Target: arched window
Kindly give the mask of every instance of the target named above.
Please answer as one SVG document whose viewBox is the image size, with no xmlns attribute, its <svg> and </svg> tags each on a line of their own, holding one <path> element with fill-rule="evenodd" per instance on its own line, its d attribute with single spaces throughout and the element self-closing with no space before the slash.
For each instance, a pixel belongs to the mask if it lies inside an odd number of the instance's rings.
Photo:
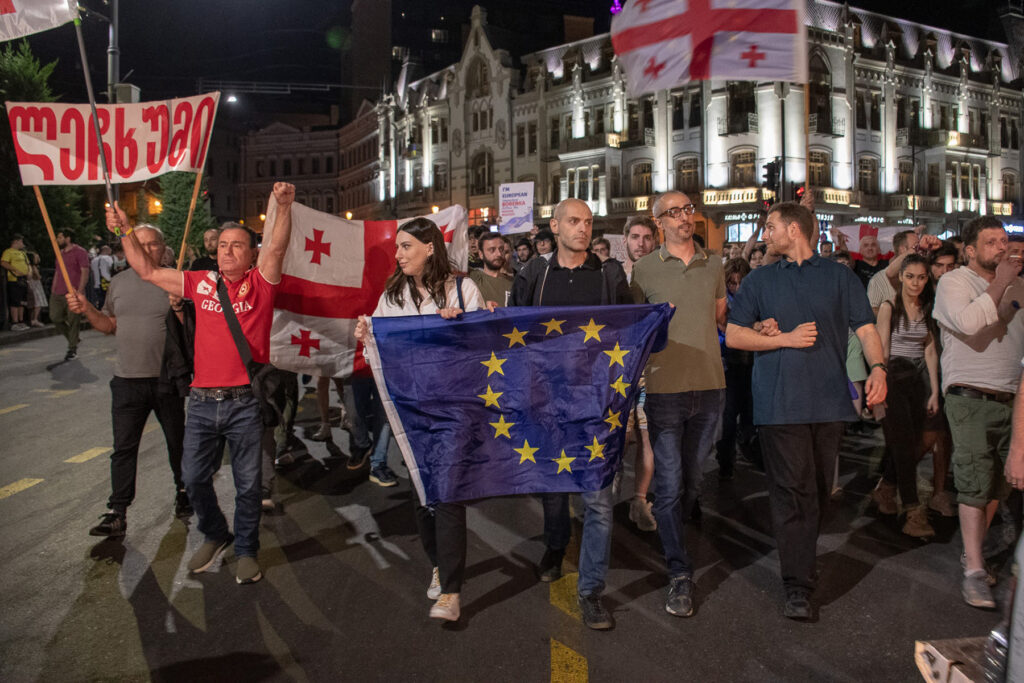
<svg viewBox="0 0 1024 683">
<path fill-rule="evenodd" d="M 652 192 L 652 163 L 648 161 L 634 163 L 631 168 L 631 182 L 632 194 L 636 196 L 645 195 L 650 195 Z"/>
<path fill-rule="evenodd" d="M 752 187 L 756 185 L 755 180 L 755 152 L 752 150 L 741 150 L 733 153 L 730 158 L 730 166 L 731 176 L 730 183 L 732 187 Z"/>
<path fill-rule="evenodd" d="M 1016 175 L 1012 172 L 1008 171 L 1004 171 L 1002 175 L 1002 197 L 1003 201 L 1017 201 L 1017 188 Z"/>
<path fill-rule="evenodd" d="M 877 158 L 866 156 L 861 156 L 858 161 L 858 189 L 862 192 L 869 195 L 876 195 L 879 193 L 878 162 Z"/>
<path fill-rule="evenodd" d="M 327 193 L 325 197 L 325 212 L 329 214 L 335 214 L 335 198 L 333 193 Z"/>
<path fill-rule="evenodd" d="M 689 156 L 676 159 L 675 164 L 675 188 L 689 194 L 697 193 L 700 188 L 699 162 L 697 156 Z"/>
<path fill-rule="evenodd" d="M 470 65 L 467 75 L 467 94 L 470 99 L 481 97 L 487 97 L 490 95 L 489 74 L 489 69 L 484 59 L 478 57 Z"/>
<path fill-rule="evenodd" d="M 809 65 L 809 88 L 810 106 L 809 113 L 817 115 L 817 133 L 831 133 L 832 125 L 832 90 L 831 75 L 827 64 L 821 55 L 816 53 L 811 57 Z"/>
<path fill-rule="evenodd" d="M 809 153 L 808 161 L 810 174 L 809 179 L 811 185 L 818 187 L 830 187 L 832 183 L 831 178 L 831 161 L 830 154 L 826 151 L 812 149 Z"/>
<path fill-rule="evenodd" d="M 474 195 L 493 194 L 492 179 L 492 155 L 487 151 L 483 151 L 478 153 L 473 159 L 471 166 L 472 178 L 471 193 Z"/>
</svg>

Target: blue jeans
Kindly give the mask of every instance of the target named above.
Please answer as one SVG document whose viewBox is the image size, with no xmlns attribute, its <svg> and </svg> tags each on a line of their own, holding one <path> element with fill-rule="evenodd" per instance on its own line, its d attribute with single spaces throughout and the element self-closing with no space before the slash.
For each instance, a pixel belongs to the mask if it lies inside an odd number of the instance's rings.
<svg viewBox="0 0 1024 683">
<path fill-rule="evenodd" d="M 388 448 L 392 433 L 376 384 L 372 377 L 353 377 L 350 381 L 350 389 L 352 400 L 350 411 L 353 424 L 352 436 L 354 448 L 369 448 L 372 440 L 374 446 L 369 459 L 371 470 L 386 464 Z"/>
<path fill-rule="evenodd" d="M 656 520 L 670 579 L 693 575 L 693 567 L 685 546 L 683 535 L 683 513 L 689 514 L 698 499 L 703 479 L 702 465 L 712 446 L 722 412 L 725 394 L 724 388 L 712 390 L 659 394 L 648 393 L 645 408 L 650 439 L 654 453 L 654 471 L 652 485 L 654 496 L 653 512 Z"/>
<path fill-rule="evenodd" d="M 263 426 L 257 399 L 251 395 L 221 401 L 198 396 L 194 390 L 190 395 L 184 442 L 182 476 L 189 498 L 198 518 L 198 527 L 208 541 L 221 542 L 230 536 L 227 522 L 219 506 L 212 481 L 213 476 L 219 467 L 222 452 L 218 447 L 222 436 L 230 450 L 232 471 L 236 493 L 234 522 L 236 555 L 255 557 L 259 548 L 259 523 L 261 511 L 261 457 L 260 444 Z"/>
<path fill-rule="evenodd" d="M 580 493 L 585 509 L 580 555 L 578 581 L 578 592 L 580 596 L 600 595 L 605 587 L 605 579 L 610 559 L 613 518 L 613 503 L 612 486 L 597 491 Z M 563 553 L 570 539 L 571 525 L 568 493 L 544 493 L 541 497 L 544 513 L 545 542 L 549 549 Z"/>
</svg>

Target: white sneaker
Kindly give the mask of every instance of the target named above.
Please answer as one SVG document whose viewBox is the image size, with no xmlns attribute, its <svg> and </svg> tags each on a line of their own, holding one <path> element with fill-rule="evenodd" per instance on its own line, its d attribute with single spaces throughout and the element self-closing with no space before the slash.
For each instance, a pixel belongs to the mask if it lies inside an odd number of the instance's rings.
<svg viewBox="0 0 1024 683">
<path fill-rule="evenodd" d="M 29 329 L 27 325 L 20 323 L 16 323 L 11 326 L 11 331 L 23 331 Z"/>
<path fill-rule="evenodd" d="M 458 620 L 460 616 L 459 593 L 445 593 L 440 595 L 437 601 L 430 609 L 429 616 L 432 618 L 440 619 L 453 622 Z"/>
<path fill-rule="evenodd" d="M 441 595 L 441 586 L 439 578 L 439 571 L 437 567 L 432 568 L 432 577 L 427 590 L 427 597 L 432 600 L 437 600 Z"/>
</svg>

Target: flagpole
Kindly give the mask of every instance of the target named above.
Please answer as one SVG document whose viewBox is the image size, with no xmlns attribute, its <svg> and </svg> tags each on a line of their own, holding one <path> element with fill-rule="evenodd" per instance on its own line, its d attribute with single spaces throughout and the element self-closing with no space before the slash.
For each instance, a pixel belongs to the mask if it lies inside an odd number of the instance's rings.
<svg viewBox="0 0 1024 683">
<path fill-rule="evenodd" d="M 80 16 L 76 15 L 73 21 L 75 28 L 88 98 L 92 113 L 93 122 L 106 190 L 109 205 L 114 208 L 115 200 L 110 178 L 107 160 L 103 144 L 94 92 L 91 82 L 86 52 L 82 33 Z"/>
<path fill-rule="evenodd" d="M 42 196 L 38 186 L 32 186 L 36 197 L 48 232 L 52 247 L 55 253 L 57 263 L 59 267 L 69 292 L 75 289 L 72 285 L 69 276 L 61 251 L 56 239 L 55 233 Z"/>
<path fill-rule="evenodd" d="M 804 132 L 805 154 L 805 193 L 810 193 L 809 174 L 809 137 L 810 125 L 809 121 L 810 111 L 809 83 L 804 83 Z"/>
<path fill-rule="evenodd" d="M 178 271 L 182 269 L 184 259 L 187 247 L 187 240 L 200 188 L 203 175 L 203 168 L 197 172 L 192 194 L 181 246 L 177 264 Z"/>
</svg>

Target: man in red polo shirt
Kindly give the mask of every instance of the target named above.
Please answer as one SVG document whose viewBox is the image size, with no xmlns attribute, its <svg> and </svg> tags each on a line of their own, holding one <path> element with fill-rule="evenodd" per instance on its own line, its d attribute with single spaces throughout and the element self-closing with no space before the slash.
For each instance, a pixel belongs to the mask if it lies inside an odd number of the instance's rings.
<svg viewBox="0 0 1024 683">
<path fill-rule="evenodd" d="M 224 280 L 233 309 L 256 362 L 268 363 L 275 288 L 281 280 L 282 264 L 291 233 L 291 205 L 294 199 L 294 185 L 278 182 L 272 191 L 278 207 L 270 241 L 257 250 L 257 235 L 243 226 L 228 228 L 220 233 L 217 251 L 218 271 L 179 271 L 152 267 L 129 227 L 121 241 L 128 261 L 142 279 L 158 286 L 175 296 L 192 299 L 196 309 L 195 367 L 185 432 L 182 477 L 205 541 L 187 564 L 190 571 L 197 574 L 208 570 L 233 540 L 237 559 L 236 579 L 239 584 L 253 583 L 263 578 L 256 557 L 259 546 L 258 527 L 261 511 L 261 467 L 260 440 L 263 428 L 259 404 L 251 389 L 249 376 L 232 337 L 217 294 L 218 280 Z M 229 445 L 236 496 L 233 537 L 218 504 L 212 481 L 222 455 L 217 446 L 221 436 Z M 123 210 L 107 209 L 107 225 L 113 232 L 128 224 Z"/>
</svg>

